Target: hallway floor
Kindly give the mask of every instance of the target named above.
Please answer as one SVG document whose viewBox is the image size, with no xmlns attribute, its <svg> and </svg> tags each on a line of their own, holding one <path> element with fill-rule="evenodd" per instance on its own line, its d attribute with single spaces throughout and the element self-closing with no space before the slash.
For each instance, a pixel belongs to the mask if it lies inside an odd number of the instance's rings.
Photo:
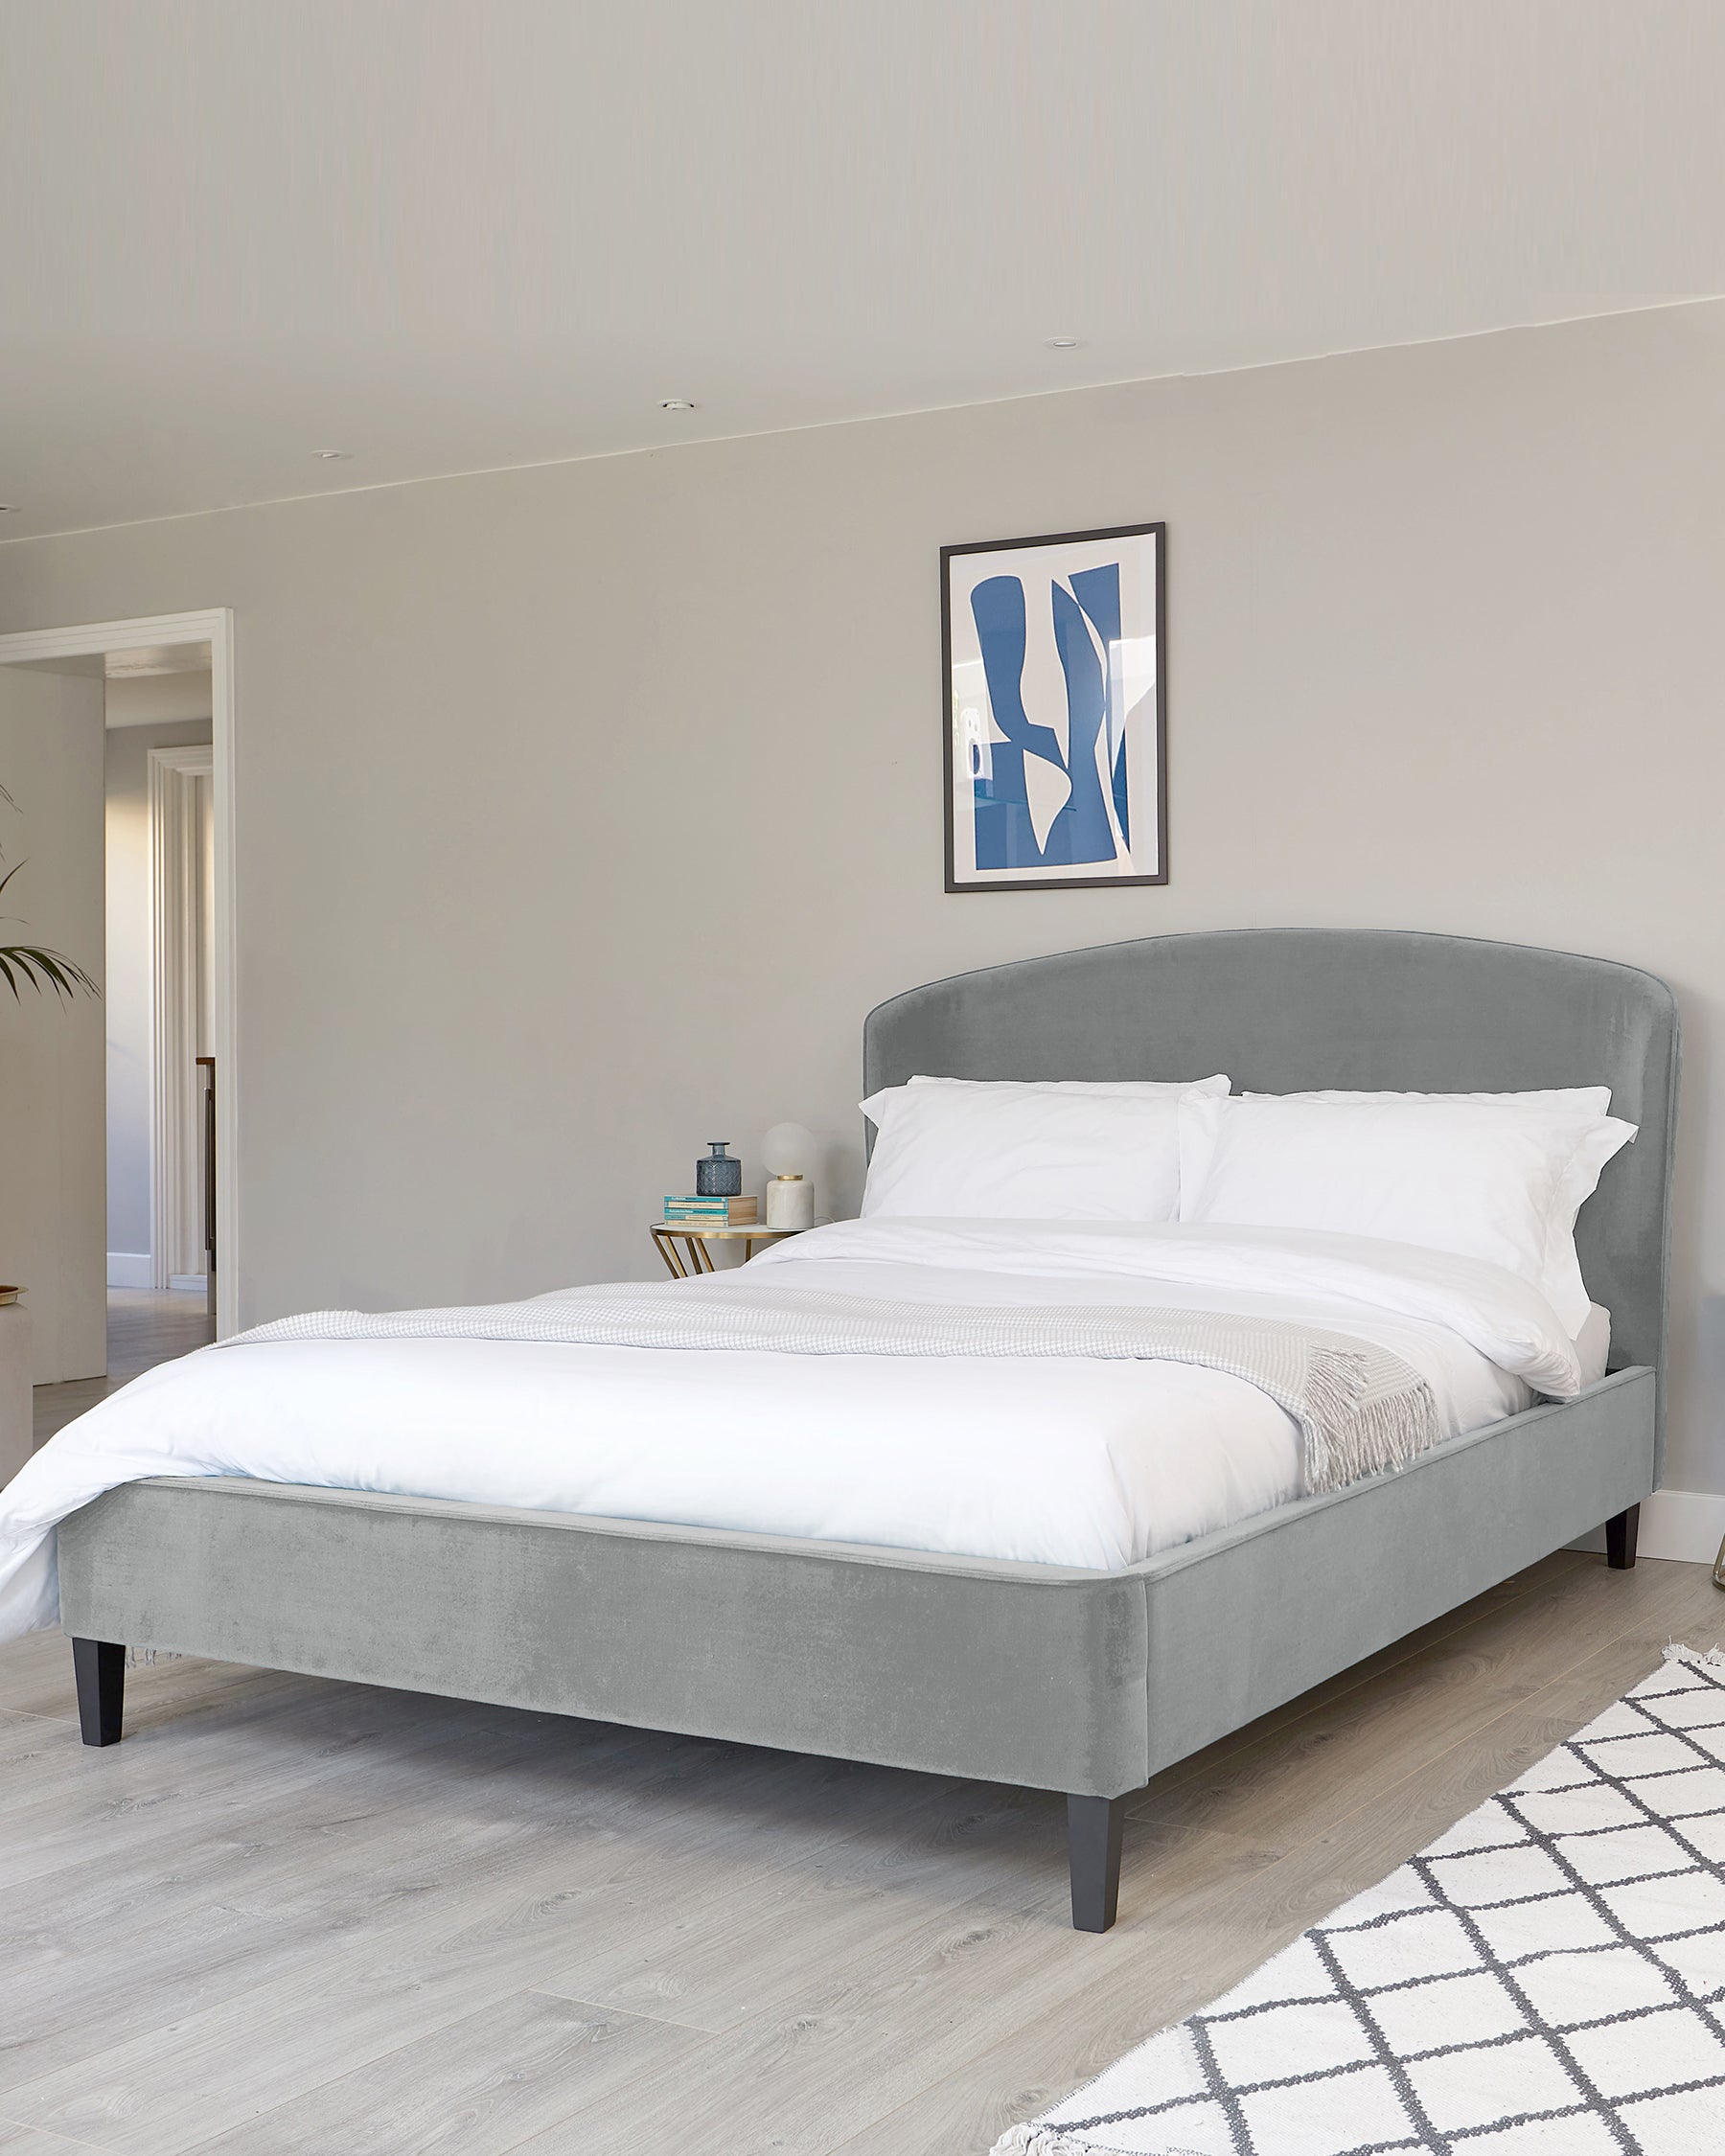
<svg viewBox="0 0 1725 2156">
<path fill-rule="evenodd" d="M 107 1290 L 107 1376 L 34 1388 L 34 1443 L 36 1447 L 103 1398 L 159 1363 L 184 1355 L 214 1340 L 214 1320 L 207 1314 L 201 1294 L 134 1289 Z"/>
</svg>

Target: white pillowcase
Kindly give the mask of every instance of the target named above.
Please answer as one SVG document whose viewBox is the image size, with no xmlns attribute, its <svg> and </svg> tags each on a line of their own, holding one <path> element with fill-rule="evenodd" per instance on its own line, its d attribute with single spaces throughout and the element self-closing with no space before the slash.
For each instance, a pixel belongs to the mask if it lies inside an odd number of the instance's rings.
<svg viewBox="0 0 1725 2156">
<path fill-rule="evenodd" d="M 1414 1091 L 1357 1091 L 1329 1089 L 1276 1094 L 1246 1091 L 1240 1097 L 1249 1100 L 1283 1099 L 1348 1104 L 1390 1102 L 1460 1102 L 1488 1105 L 1567 1110 L 1597 1115 L 1608 1114 L 1611 1104 L 1611 1089 L 1603 1086 L 1512 1092 L 1473 1092 L 1440 1093 Z"/>
<path fill-rule="evenodd" d="M 1052 1092 L 1065 1095 L 1176 1098 L 1187 1090 L 1222 1094 L 1230 1092 L 1231 1081 L 1226 1074 L 1216 1074 L 1201 1080 L 1187 1082 L 1113 1081 L 975 1081 L 917 1074 L 907 1081 L 909 1088 L 940 1087 L 988 1094 Z"/>
<path fill-rule="evenodd" d="M 1190 1097 L 1181 1106 L 1182 1221 L 1345 1232 L 1472 1256 L 1505 1267 L 1541 1291 L 1573 1339 L 1587 1318 L 1589 1303 L 1574 1244 L 1574 1221 L 1608 1160 L 1635 1135 L 1635 1126 L 1561 1101 L 1544 1108 L 1530 1102 L 1386 1096 L 1328 1100 L 1297 1096 Z"/>
<path fill-rule="evenodd" d="M 1220 1075 L 1194 1083 L 985 1082 L 913 1079 L 907 1086 L 883 1089 L 860 1104 L 879 1133 L 860 1209 L 863 1217 L 998 1218 L 1169 1222 L 1177 1217 L 1180 1197 L 1181 1105 L 1185 1098 L 1226 1095 L 1230 1080 Z"/>
</svg>

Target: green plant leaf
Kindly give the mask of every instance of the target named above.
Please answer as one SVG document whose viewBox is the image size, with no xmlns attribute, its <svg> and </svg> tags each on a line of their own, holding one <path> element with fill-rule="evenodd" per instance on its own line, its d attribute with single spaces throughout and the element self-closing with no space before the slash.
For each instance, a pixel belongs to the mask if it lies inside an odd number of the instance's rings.
<svg viewBox="0 0 1725 2156">
<path fill-rule="evenodd" d="M 61 1001 L 71 1001 L 79 990 L 100 999 L 102 991 L 85 970 L 63 954 L 41 947 L 22 945 L 0 945 L 0 969 L 16 1000 L 22 1000 L 13 969 L 40 994 L 45 980 Z"/>
</svg>

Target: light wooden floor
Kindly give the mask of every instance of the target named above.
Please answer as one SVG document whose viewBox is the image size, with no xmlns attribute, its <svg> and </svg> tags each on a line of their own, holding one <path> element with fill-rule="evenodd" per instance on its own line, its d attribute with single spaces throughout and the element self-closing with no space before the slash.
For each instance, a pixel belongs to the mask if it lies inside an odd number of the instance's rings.
<svg viewBox="0 0 1725 2156">
<path fill-rule="evenodd" d="M 104 1753 L 78 1744 L 67 1646 L 50 1635 L 0 1649 L 0 2156 L 68 2156 L 80 2146 L 141 2156 L 968 2156 L 1162 2024 L 1198 2006 L 1355 1891 L 1385 1873 L 1653 1667 L 1667 1640 L 1725 1640 L 1725 1601 L 1703 1568 L 1645 1561 L 1630 1575 L 1564 1552 L 1158 1781 L 1134 1807 L 1117 1930 L 1098 1938 L 1069 1930 L 1059 1799 L 188 1661 L 132 1672 L 126 1741 Z"/>
<path fill-rule="evenodd" d="M 208 1316 L 203 1296 L 188 1293 L 110 1288 L 107 1292 L 107 1376 L 35 1388 L 34 1442 L 37 1447 L 71 1420 L 148 1368 L 208 1343 L 214 1337 L 214 1320 Z"/>
</svg>

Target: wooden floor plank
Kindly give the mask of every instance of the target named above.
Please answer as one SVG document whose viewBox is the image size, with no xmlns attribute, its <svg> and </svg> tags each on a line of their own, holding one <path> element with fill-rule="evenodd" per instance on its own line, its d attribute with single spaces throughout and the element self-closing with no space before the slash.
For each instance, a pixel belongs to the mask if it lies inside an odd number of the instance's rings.
<svg viewBox="0 0 1725 2156">
<path fill-rule="evenodd" d="M 691 2032 L 556 1998 L 518 1992 L 316 2088 L 312 2092 L 196 2145 L 202 2156 L 503 2156 L 546 2124 L 606 2112 L 641 2086 L 678 2086 L 690 2053 L 706 2041 Z M 585 2127 L 563 2146 L 567 2153 L 587 2146 Z"/>
<path fill-rule="evenodd" d="M 554 1853 L 518 1851 L 513 1876 L 492 1875 L 481 1892 L 465 1891 L 459 1881 L 425 1881 L 425 1907 L 393 1919 L 333 1927 L 313 1942 L 315 1950 L 284 1961 L 277 1974 L 4 2095 L 0 2103 L 12 2115 L 126 2156 L 166 2156 L 242 2134 L 255 2120 L 358 2076 L 356 2085 L 377 2089 L 379 2062 L 395 2058 L 382 2080 L 419 2071 L 398 2055 L 418 2045 L 433 2051 L 476 2018 L 506 2010 L 540 1969 L 567 1952 L 570 1931 L 579 1921 L 574 1881 Z M 609 2009 L 583 2007 L 584 2018 L 621 2027 L 659 2029 L 679 2041 L 655 2054 L 666 2057 L 698 2046 L 705 2033 Z M 548 1876 L 571 1877 L 571 1905 L 543 1891 Z M 490 2065 L 523 2071 L 507 2051 L 494 2054 Z"/>
<path fill-rule="evenodd" d="M 268 1856 L 243 1881 L 243 1901 L 211 1893 L 208 1878 L 153 1897 L 123 1879 L 121 1896 L 157 1920 L 131 1951 L 96 1957 L 81 1985 L 77 1971 L 39 1973 L 20 2028 L 0 2037 L 0 2109 L 105 2145 L 152 2150 L 182 2145 L 192 2091 L 205 2091 L 202 2128 L 286 2098 L 309 2057 L 327 2074 L 551 1972 L 588 1939 L 613 1940 L 646 1930 L 664 1904 L 764 1886 L 777 1867 L 813 1860 L 824 1843 L 877 1814 L 893 1835 L 908 1778 L 882 1770 L 630 1732 L 611 1732 L 620 1753 L 632 1746 L 646 1755 L 564 1796 L 560 1777 L 485 1772 L 481 1809 L 469 1819 L 436 1772 L 418 1767 L 431 1836 L 416 1851 L 405 1821 L 360 1822 L 364 1842 L 338 1817 L 347 1839 L 325 1851 L 297 1893 L 291 1877 L 270 1888 Z M 327 2024 L 322 2050 L 277 2056 L 252 2030 Z M 501 1725 L 533 1733 L 539 1718 L 493 1710 Z M 350 1800 L 377 1806 L 377 1767 Z M 108 1998 L 103 1985 L 123 1972 L 126 1981 Z M 689 1818 L 700 1811 L 705 1831 L 690 1836 Z"/>
<path fill-rule="evenodd" d="M 0 2119 L 0 2156 L 74 2156 L 87 2145 L 60 2136 L 45 2133 Z"/>
</svg>

